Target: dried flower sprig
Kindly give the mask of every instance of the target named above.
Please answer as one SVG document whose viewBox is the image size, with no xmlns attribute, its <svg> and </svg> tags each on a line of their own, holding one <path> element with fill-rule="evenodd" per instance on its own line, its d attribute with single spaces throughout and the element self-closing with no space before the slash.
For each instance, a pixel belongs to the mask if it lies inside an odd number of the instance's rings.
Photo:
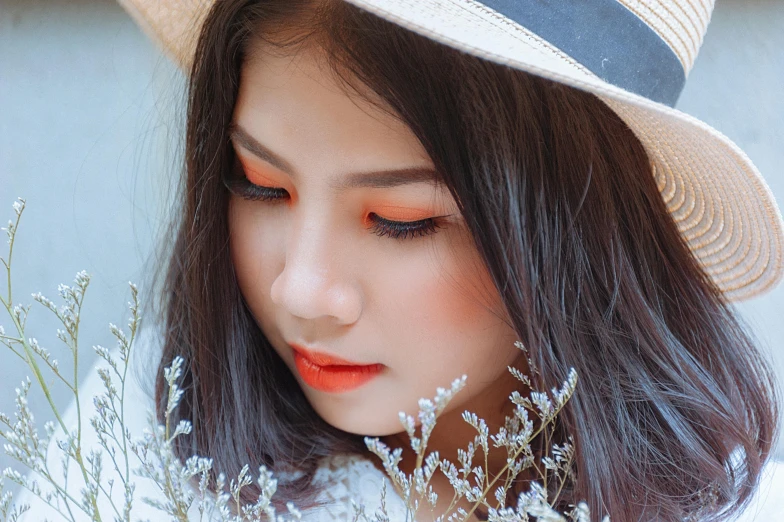
<svg viewBox="0 0 784 522">
<path fill-rule="evenodd" d="M 232 478 L 227 487 L 224 473 L 218 475 L 214 484 L 210 486 L 209 473 L 212 468 L 213 460 L 193 455 L 183 464 L 173 452 L 173 442 L 179 435 L 191 433 L 192 425 L 188 420 L 182 420 L 171 430 L 170 417 L 183 395 L 177 383 L 184 360 L 177 355 L 164 373 L 168 388 L 167 406 L 164 425 L 158 425 L 152 412 L 148 412 L 149 427 L 145 429 L 143 438 L 134 443 L 131 448 L 143 464 L 138 474 L 154 481 L 161 488 L 166 500 L 144 498 L 145 502 L 161 510 L 178 522 L 187 522 L 189 510 L 198 496 L 199 520 L 218 520 L 222 522 L 248 522 L 260 520 L 264 517 L 268 520 L 281 522 L 301 520 L 301 514 L 291 502 L 287 504 L 288 514 L 278 516 L 271 501 L 277 487 L 277 482 L 266 467 L 260 466 L 257 481 L 261 493 L 255 503 L 240 505 L 241 490 L 253 482 L 247 465 L 242 468 L 236 481 Z M 189 482 L 196 475 L 200 477 L 198 491 L 194 491 Z M 229 508 L 230 501 L 241 507 L 236 515 L 232 514 Z"/>
<path fill-rule="evenodd" d="M 45 435 L 40 437 L 26 399 L 32 382 L 28 377 L 16 391 L 16 422 L 0 413 L 1 435 L 7 442 L 3 448 L 33 476 L 28 477 L 8 467 L 2 476 L 30 491 L 67 520 L 76 522 L 79 511 L 95 522 L 106 520 L 129 522 L 134 509 L 135 476 L 152 480 L 161 495 L 157 498 L 142 497 L 142 501 L 178 522 L 188 522 L 195 505 L 199 521 L 244 522 L 267 520 L 275 522 L 301 521 L 303 515 L 290 501 L 285 514 L 277 514 L 271 500 L 278 486 L 271 472 L 261 465 L 256 482 L 261 493 L 255 503 L 240 505 L 241 491 L 255 481 L 246 465 L 235 479 L 228 481 L 222 472 L 211 482 L 213 460 L 195 455 L 183 462 L 172 451 L 176 437 L 192 432 L 192 423 L 183 419 L 175 426 L 169 421 L 183 394 L 178 383 L 185 361 L 177 356 L 163 374 L 168 386 L 164 425 L 159 424 L 154 413 L 148 410 L 148 427 L 135 439 L 126 423 L 125 400 L 130 355 L 141 321 L 137 286 L 130 284 L 128 332 L 110 323 L 110 331 L 117 340 L 116 355 L 100 345 L 92 347 L 109 368 L 97 368 L 104 391 L 92 399 L 95 415 L 88 420 L 98 439 L 99 448 L 82 447 L 83 417 L 78 377 L 79 329 L 83 300 L 91 278 L 84 272 L 77 273 L 73 286 L 60 285 L 57 289 L 64 304 L 58 306 L 38 292 L 31 297 L 56 316 L 65 329 L 57 330 L 57 337 L 68 349 L 75 365 L 72 377 L 61 374 L 57 360 L 34 338 L 26 336 L 25 329 L 31 307 L 17 304 L 13 301 L 11 271 L 14 242 L 26 201 L 20 198 L 13 206 L 16 217 L 5 229 L 9 246 L 7 258 L 0 258 L 6 272 L 7 291 L 0 301 L 10 316 L 16 334 L 7 334 L 0 325 L 0 341 L 27 364 L 50 405 L 56 421 L 45 423 Z M 574 450 L 571 439 L 561 445 L 552 444 L 552 456 L 541 457 L 538 466 L 529 442 L 542 432 L 549 441 L 549 428 L 576 389 L 577 373 L 572 369 L 561 387 L 552 389 L 552 399 L 545 392 L 531 392 L 527 398 L 514 391 L 510 396 L 515 412 L 495 434 L 491 435 L 484 420 L 466 410 L 462 418 L 478 432 L 466 449 L 457 450 L 460 467 L 426 449 L 437 420 L 454 396 L 465 386 L 466 376 L 456 379 L 448 389 L 438 388 L 433 399 L 420 399 L 417 418 L 400 413 L 399 419 L 418 458 L 412 476 L 399 471 L 402 448 L 390 449 L 376 438 L 365 438 L 368 449 L 382 460 L 385 470 L 403 494 L 411 521 L 423 504 L 435 509 L 437 496 L 429 482 L 438 470 L 446 475 L 455 492 L 449 509 L 434 520 L 465 521 L 480 505 L 487 508 L 490 521 L 528 521 L 532 516 L 541 521 L 590 521 L 590 512 L 583 502 L 564 514 L 557 513 L 547 495 L 548 480 L 559 482 L 554 501 L 569 477 Z M 44 366 L 73 393 L 77 411 L 76 429 L 69 430 L 53 401 L 51 388 L 42 374 Z M 531 482 L 529 492 L 519 495 L 516 507 L 504 503 L 514 478 L 530 467 L 535 468 L 542 482 Z M 3 482 L 0 478 L 0 522 L 16 522 L 31 506 L 13 506 L 11 492 L 3 492 Z M 63 481 L 55 477 L 47 462 L 50 443 L 58 426 L 66 436 L 55 441 L 62 457 Z M 487 457 L 491 446 L 507 450 L 507 465 L 492 479 L 487 472 Z M 68 465 L 76 465 L 84 481 L 78 499 L 68 487 Z M 105 480 L 103 457 L 105 453 L 122 489 L 123 503 L 113 501 L 114 478 Z M 386 481 L 380 490 L 381 508 L 371 518 L 377 522 L 390 521 L 386 508 Z M 352 501 L 355 522 L 371 520 L 363 504 Z M 530 388 L 530 378 L 511 366 L 508 371 Z M 470 511 L 455 507 L 462 497 L 474 505 Z M 109 499 L 109 513 L 101 512 L 98 497 Z M 484 456 L 484 466 L 472 464 L 480 448 Z M 536 430 L 528 412 L 534 412 L 540 423 Z M 132 454 L 142 465 L 131 470 Z M 191 487 L 192 479 L 199 476 L 198 488 Z"/>
<path fill-rule="evenodd" d="M 234 516 L 228 507 L 231 500 L 238 506 L 241 490 L 253 482 L 247 466 L 227 486 L 225 476 L 221 473 L 213 485 L 208 479 L 213 460 L 194 456 L 183 463 L 172 452 L 172 442 L 180 435 L 190 433 L 191 423 L 184 420 L 172 429 L 170 418 L 183 394 L 177 383 L 183 362 L 178 356 L 165 371 L 168 388 L 168 401 L 164 425 L 159 425 L 152 411 L 148 411 L 149 428 L 136 440 L 126 424 L 125 405 L 126 386 L 131 352 L 141 322 L 138 288 L 130 282 L 128 333 L 113 324 L 108 325 L 112 334 L 116 338 L 118 359 L 105 347 L 93 346 L 96 353 L 109 367 L 97 369 L 105 392 L 93 398 L 95 414 L 88 420 L 99 441 L 99 448 L 90 448 L 87 454 L 82 444 L 83 416 L 78 377 L 79 328 L 84 297 L 91 277 L 83 271 L 76 275 L 73 286 L 61 285 L 57 289 L 64 303 L 59 307 L 40 293 L 32 294 L 33 299 L 55 315 L 65 329 L 57 329 L 57 338 L 65 344 L 73 358 L 74 372 L 71 379 L 60 372 L 58 361 L 34 339 L 26 337 L 25 328 L 31 307 L 14 304 L 11 274 L 14 242 L 26 201 L 20 198 L 13 206 L 16 217 L 5 229 L 9 246 L 8 256 L 0 260 L 6 271 L 7 289 L 0 302 L 8 313 L 18 334 L 9 336 L 0 325 L 0 341 L 27 364 L 46 397 L 65 438 L 55 442 L 62 455 L 63 481 L 58 480 L 50 470 L 48 462 L 49 443 L 56 430 L 56 423 L 45 423 L 46 436 L 40 437 L 26 398 L 32 383 L 28 377 L 16 391 L 16 422 L 0 413 L 0 421 L 6 428 L 0 434 L 7 442 L 4 447 L 7 453 L 45 483 L 46 492 L 37 479 L 28 477 L 11 468 L 3 470 L 3 476 L 28 490 L 69 521 L 75 522 L 80 511 L 94 521 L 110 520 L 130 522 L 134 503 L 135 477 L 150 478 L 162 494 L 160 498 L 142 498 L 145 503 L 162 511 L 178 522 L 188 522 L 188 510 L 198 494 L 200 519 L 240 522 L 258 520 L 263 516 L 278 522 L 301 519 L 301 513 L 290 503 L 287 515 L 277 515 L 270 501 L 278 483 L 266 468 L 260 467 L 257 482 L 262 492 L 256 503 L 242 506 Z M 73 393 L 77 411 L 77 428 L 70 432 L 53 401 L 51 388 L 43 376 L 41 362 Z M 12 507 L 12 493 L 6 491 L 0 499 L 0 522 L 15 521 L 31 506 Z M 120 478 L 124 501 L 118 506 L 112 495 L 115 479 L 103 480 L 103 453 L 108 455 L 113 468 L 113 475 Z M 74 497 L 68 486 L 68 467 L 76 463 L 84 479 L 79 498 Z M 107 498 L 111 513 L 102 513 L 99 507 L 99 497 Z M 201 475 L 197 492 L 187 483 L 194 475 Z M 140 458 L 141 467 L 131 471 L 130 455 Z M 4 484 L 0 479 L 0 493 Z"/>
<path fill-rule="evenodd" d="M 434 400 L 424 399 L 419 401 L 419 418 L 420 436 L 416 435 L 416 423 L 413 417 L 400 413 L 400 421 L 408 435 L 417 458 L 413 474 L 407 475 L 399 469 L 402 453 L 401 447 L 391 450 L 376 437 L 364 439 L 369 450 L 380 458 L 386 472 L 401 491 L 408 507 L 406 520 L 415 520 L 422 498 L 428 504 L 436 522 L 466 521 L 480 505 L 487 508 L 490 521 L 527 521 L 531 515 L 540 520 L 564 522 L 568 520 L 590 520 L 590 512 L 586 503 L 579 503 L 569 512 L 560 515 L 553 507 L 566 481 L 571 478 L 571 467 L 574 454 L 574 445 L 571 437 L 561 445 L 552 444 L 552 455 L 541 456 L 538 467 L 531 443 L 539 434 L 550 434 L 558 414 L 576 390 L 577 372 L 572 367 L 561 387 L 552 389 L 552 401 L 546 393 L 533 391 L 525 398 L 516 390 L 509 397 L 515 407 L 512 416 L 505 419 L 505 425 L 491 436 L 486 421 L 466 410 L 461 417 L 478 433 L 465 449 L 458 449 L 457 456 L 460 467 L 440 456 L 437 451 L 426 453 L 427 442 L 435 426 L 438 417 L 456 393 L 465 386 L 466 376 L 454 380 L 449 390 L 438 388 Z M 447 477 L 454 490 L 454 495 L 447 510 L 439 514 L 433 513 L 438 497 L 429 484 L 434 474 L 439 468 Z M 515 509 L 504 505 L 509 489 L 515 478 L 531 466 L 535 469 L 542 483 L 531 481 L 529 492 L 520 495 Z M 490 442 L 496 448 L 506 448 L 508 462 L 492 480 L 487 472 Z M 530 388 L 531 384 L 528 377 L 515 368 L 509 367 L 510 373 Z M 558 487 L 553 499 L 547 499 L 547 480 L 557 480 Z M 474 504 L 470 512 L 456 506 L 462 498 Z M 484 466 L 474 466 L 473 461 L 480 448 L 484 457 Z M 534 423 L 529 417 L 529 411 L 534 412 L 541 422 L 535 430 Z M 514 344 L 525 352 L 525 348 L 519 341 Z M 504 481 L 493 490 L 501 476 Z M 605 516 L 604 522 L 609 522 L 609 516 Z"/>
</svg>

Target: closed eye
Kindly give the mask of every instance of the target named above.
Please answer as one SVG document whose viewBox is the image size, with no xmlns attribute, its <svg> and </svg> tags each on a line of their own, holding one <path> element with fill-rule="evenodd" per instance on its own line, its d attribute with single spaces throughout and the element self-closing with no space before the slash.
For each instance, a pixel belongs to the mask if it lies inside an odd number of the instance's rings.
<svg viewBox="0 0 784 522">
<path fill-rule="evenodd" d="M 224 179 L 224 184 L 231 193 L 242 198 L 253 201 L 276 201 L 284 198 L 287 193 L 284 189 L 274 188 L 253 184 L 243 176 L 243 179 L 231 178 Z"/>
<path fill-rule="evenodd" d="M 432 234 L 444 226 L 443 220 L 450 216 L 439 216 L 408 222 L 394 221 L 383 218 L 374 213 L 369 213 L 367 221 L 373 224 L 367 229 L 380 237 L 386 236 L 395 239 L 403 240 L 411 238 L 422 237 Z M 231 175 L 223 179 L 224 184 L 231 194 L 250 201 L 260 201 L 268 203 L 276 203 L 285 199 L 288 193 L 285 189 L 258 185 L 250 182 L 240 167 Z"/>
</svg>

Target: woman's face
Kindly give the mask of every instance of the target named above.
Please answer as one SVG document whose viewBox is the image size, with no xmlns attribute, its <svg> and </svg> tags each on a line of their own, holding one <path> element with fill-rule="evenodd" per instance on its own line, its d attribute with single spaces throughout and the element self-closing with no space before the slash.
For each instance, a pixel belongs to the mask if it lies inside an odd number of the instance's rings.
<svg viewBox="0 0 784 522">
<path fill-rule="evenodd" d="M 378 437 L 401 432 L 398 411 L 416 415 L 418 398 L 434 396 L 437 387 L 448 387 L 455 378 L 467 373 L 467 387 L 454 398 L 449 409 L 487 404 L 491 388 L 520 354 L 514 331 L 503 322 L 504 310 L 448 188 L 431 183 L 432 162 L 409 127 L 341 89 L 314 48 L 303 48 L 297 55 L 285 57 L 259 52 L 243 67 L 239 95 L 234 114 L 232 142 L 241 166 L 228 182 L 232 189 L 229 214 L 231 253 L 241 291 L 257 323 L 300 384 L 311 405 L 325 421 L 344 431 Z M 333 357 L 298 356 L 291 343 Z M 335 365 L 347 361 L 361 366 Z"/>
</svg>

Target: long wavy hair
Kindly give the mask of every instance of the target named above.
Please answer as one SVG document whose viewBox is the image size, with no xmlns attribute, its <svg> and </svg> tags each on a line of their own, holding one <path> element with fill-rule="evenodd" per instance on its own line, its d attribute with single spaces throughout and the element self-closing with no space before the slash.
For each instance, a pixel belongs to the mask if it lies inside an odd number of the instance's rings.
<svg viewBox="0 0 784 522">
<path fill-rule="evenodd" d="M 595 95 L 448 48 L 342 1 L 313 3 L 307 0 L 223 0 L 214 2 L 201 32 L 188 80 L 184 172 L 166 256 L 159 303 L 164 336 L 155 389 L 158 418 L 163 421 L 166 389 L 162 370 L 178 355 L 185 359 L 182 401 L 173 416 L 193 421 L 193 433 L 180 437 L 175 449 L 183 460 L 194 453 L 214 458 L 214 471 L 236 476 L 244 464 L 279 471 L 296 469 L 300 474 L 279 475 L 277 506 L 292 500 L 301 508 L 315 505 L 314 473 L 320 458 L 338 452 L 366 452 L 362 437 L 333 428 L 319 417 L 243 302 L 229 253 L 227 214 L 229 195 L 221 180 L 236 160 L 228 136 L 244 59 L 258 41 L 294 52 L 300 44 L 318 42 L 346 89 L 368 86 L 419 138 L 460 208 L 519 338 L 540 373 L 531 376 L 537 389 L 550 389 L 574 367 L 580 379 L 576 392 L 560 415 L 558 431 L 572 436 L 576 446 L 573 481 L 561 494 L 559 506 L 585 499 L 594 512 L 610 514 L 613 521 L 680 520 L 696 515 L 707 490 L 715 493 L 714 521 L 730 518 L 748 503 L 777 436 L 778 400 L 770 366 L 757 347 L 755 338 L 689 250 L 659 193 L 645 149 L 627 125 Z M 260 492 L 248 487 L 242 501 L 251 502 Z M 298 38 L 281 36 L 292 26 L 300 29 Z"/>
</svg>

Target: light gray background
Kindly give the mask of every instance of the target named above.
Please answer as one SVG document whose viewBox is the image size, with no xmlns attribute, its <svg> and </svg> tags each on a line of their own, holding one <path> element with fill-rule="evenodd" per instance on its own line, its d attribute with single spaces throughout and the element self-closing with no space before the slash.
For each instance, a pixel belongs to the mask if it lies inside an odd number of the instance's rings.
<svg viewBox="0 0 784 522">
<path fill-rule="evenodd" d="M 107 323 L 126 324 L 129 280 L 143 284 L 149 272 L 145 267 L 163 221 L 167 192 L 178 154 L 176 108 L 181 106 L 182 77 L 138 29 L 119 6 L 108 0 L 0 0 L 0 223 L 12 216 L 11 204 L 18 195 L 29 200 L 17 245 L 14 290 L 17 301 L 31 302 L 30 294 L 39 290 L 55 300 L 58 283 L 70 283 L 75 273 L 83 268 L 93 275 L 85 308 L 87 322 L 82 326 L 81 378 L 94 362 L 93 344 L 113 345 Z M 711 124 L 737 142 L 761 169 L 783 209 L 784 201 L 784 2 L 759 0 L 719 0 L 704 43 L 677 107 Z M 775 363 L 780 379 L 784 383 L 784 284 L 772 292 L 737 306 L 750 323 Z M 14 413 L 14 389 L 28 373 L 24 363 L 0 345 L 0 412 Z M 55 323 L 36 304 L 29 328 L 59 360 L 65 373 L 70 372 L 65 351 L 54 339 Z M 52 417 L 41 393 L 31 393 L 30 403 L 40 426 Z M 70 397 L 64 388 L 55 388 L 57 408 L 64 409 Z M 777 457 L 784 460 L 784 438 L 777 447 Z M 15 461 L 1 455 L 0 470 Z M 0 325 L 10 326 L 4 313 Z"/>
</svg>

